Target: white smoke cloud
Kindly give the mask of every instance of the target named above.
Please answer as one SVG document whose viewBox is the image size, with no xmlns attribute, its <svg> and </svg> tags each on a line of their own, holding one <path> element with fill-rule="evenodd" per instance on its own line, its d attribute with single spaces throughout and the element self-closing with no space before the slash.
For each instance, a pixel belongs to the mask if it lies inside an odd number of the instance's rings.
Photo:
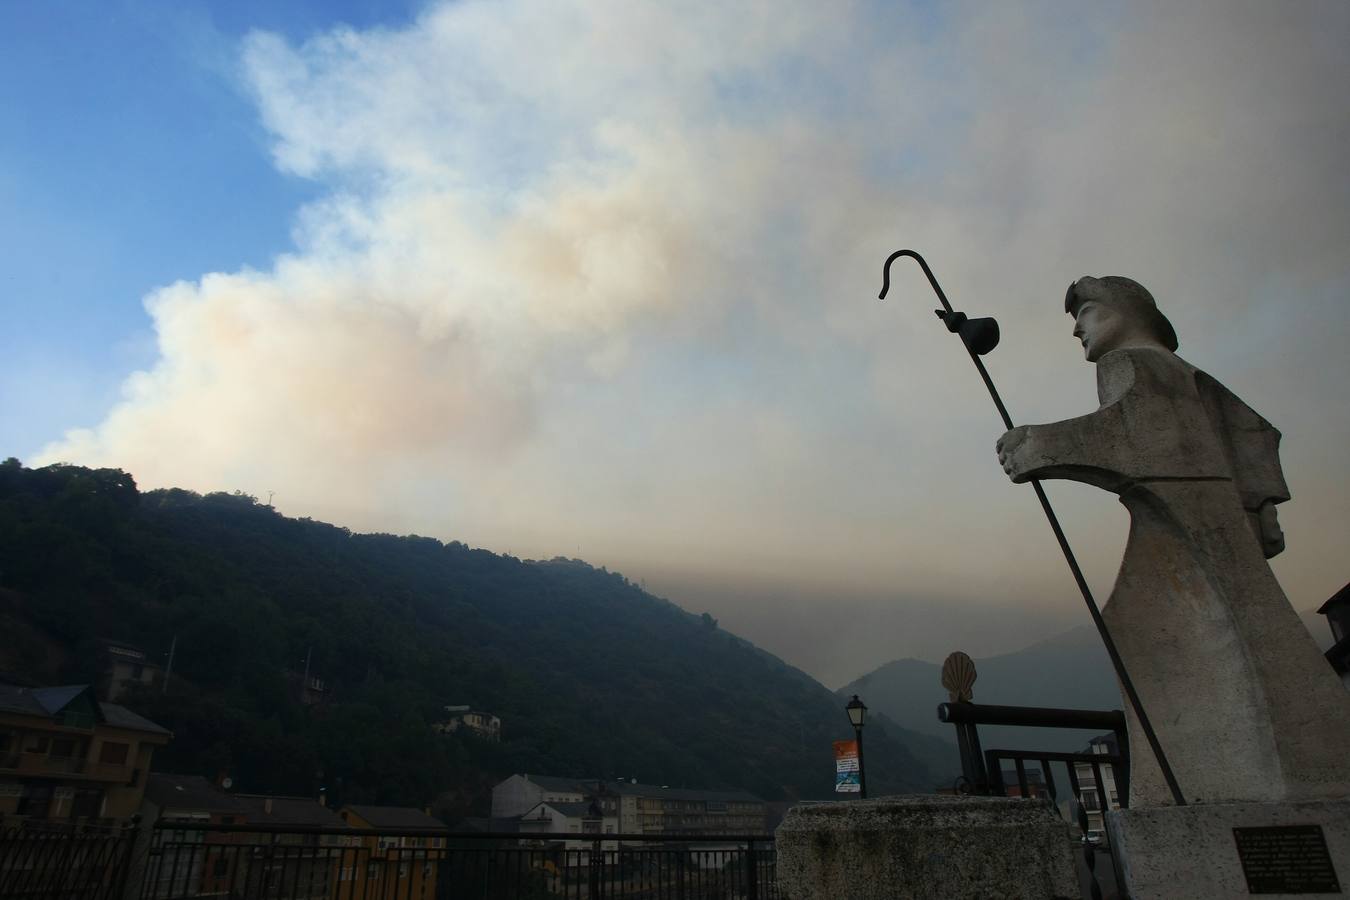
<svg viewBox="0 0 1350 900">
<path fill-rule="evenodd" d="M 1283 513 L 1292 545 L 1281 573 L 1297 605 L 1308 606 L 1339 586 L 1334 560 L 1350 507 L 1344 459 L 1319 448 L 1346 445 L 1344 402 L 1350 188 L 1340 169 L 1350 121 L 1341 99 L 1350 14 L 1343 4 L 1157 4 L 1101 13 L 1059 4 L 942 7 L 851 4 L 662 4 L 472 1 L 434 6 L 406 29 L 323 33 L 296 47 L 271 34 L 252 34 L 240 54 L 279 168 L 328 185 L 328 197 L 298 212 L 294 248 L 267 271 L 215 273 L 149 295 L 160 357 L 95 428 L 70 432 L 42 457 L 127 468 L 142 484 L 277 492 L 281 509 L 361 527 L 440 534 L 526 555 L 577 554 L 659 580 L 653 589 L 726 583 L 721 619 L 832 681 L 904 652 L 941 657 L 976 607 L 1009 621 L 1076 616 L 1075 599 L 1026 493 L 1005 483 L 990 450 L 1000 428 L 962 354 L 927 311 L 933 303 L 917 270 L 896 270 L 891 303 L 875 303 L 881 259 L 901 244 L 924 251 L 958 307 L 1001 317 L 1005 341 L 990 362 L 1020 420 L 1060 418 L 1091 407 L 1094 388 L 1055 297 L 1078 274 L 1128 273 L 1148 284 L 1181 331 L 1183 355 L 1227 382 L 1287 433 L 1285 463 L 1297 498 Z M 1101 494 L 1071 488 L 1055 492 L 1103 595 L 1119 554 L 1124 521 Z M 870 598 L 850 623 L 829 622 L 830 606 L 798 604 L 788 625 L 758 603 L 736 604 L 737 583 L 814 585 Z M 852 652 L 812 639 L 829 627 Z"/>
</svg>

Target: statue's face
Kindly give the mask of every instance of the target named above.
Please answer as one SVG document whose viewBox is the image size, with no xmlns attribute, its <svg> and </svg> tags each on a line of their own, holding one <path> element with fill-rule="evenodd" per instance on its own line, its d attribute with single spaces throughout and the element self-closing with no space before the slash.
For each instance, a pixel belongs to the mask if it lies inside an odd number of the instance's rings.
<svg viewBox="0 0 1350 900">
<path fill-rule="evenodd" d="M 1072 334 L 1082 342 L 1087 361 L 1095 363 L 1106 353 L 1118 348 L 1135 336 L 1138 330 L 1134 322 L 1116 306 L 1088 300 L 1079 307 Z"/>
</svg>

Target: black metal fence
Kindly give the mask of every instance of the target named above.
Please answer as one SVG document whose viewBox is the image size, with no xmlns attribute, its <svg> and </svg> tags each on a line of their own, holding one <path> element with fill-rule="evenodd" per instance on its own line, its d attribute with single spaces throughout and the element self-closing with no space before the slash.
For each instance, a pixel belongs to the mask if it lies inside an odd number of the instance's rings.
<svg viewBox="0 0 1350 900">
<path fill-rule="evenodd" d="M 1081 851 L 1079 871 L 1084 896 L 1096 900 L 1116 896 L 1114 863 L 1103 823 L 1107 810 L 1128 807 L 1129 763 L 1125 717 L 1120 710 L 1105 711 L 987 705 L 961 702 L 940 704 L 938 718 L 955 726 L 963 766 L 962 789 L 967 792 L 1044 800 L 1077 829 Z M 1075 753 L 997 749 L 982 750 L 977 725 L 1004 725 L 1110 731 L 1114 735 L 1117 753 L 1082 752 Z M 1012 764 L 1012 770 L 1004 770 L 1005 761 Z"/>
<path fill-rule="evenodd" d="M 777 897 L 773 838 L 765 835 L 680 836 L 676 835 L 485 834 L 419 831 L 305 828 L 158 823 L 139 879 L 141 900 L 176 900 L 191 897 L 265 898 L 269 900 L 400 900 L 416 898 L 463 898 L 467 900 L 524 900 L 551 898 L 650 900 L 773 900 Z"/>
<path fill-rule="evenodd" d="M 243 900 L 639 900 L 777 900 L 775 843 L 770 835 L 638 835 L 455 833 L 450 831 L 262 826 L 163 821 L 144 828 L 135 823 L 114 829 L 50 832 L 27 830 L 0 831 L 0 897 L 28 900 L 185 900 L 199 897 Z"/>
<path fill-rule="evenodd" d="M 0 831 L 0 897 L 27 900 L 121 900 L 134 855 L 137 830 L 133 824 L 124 827 L 80 831 L 19 828 Z"/>
<path fill-rule="evenodd" d="M 300 828 L 160 822 L 150 832 L 149 845 L 132 878 L 130 896 L 151 900 L 208 897 L 268 900 L 401 900 L 444 898 L 459 900 L 676 900 L 777 900 L 774 839 L 767 835 L 482 834 L 419 830 Z"/>
</svg>

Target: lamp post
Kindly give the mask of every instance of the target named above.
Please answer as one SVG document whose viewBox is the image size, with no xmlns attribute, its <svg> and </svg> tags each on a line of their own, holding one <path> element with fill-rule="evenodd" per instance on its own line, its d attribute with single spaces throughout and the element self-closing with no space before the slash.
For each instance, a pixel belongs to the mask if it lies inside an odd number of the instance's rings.
<svg viewBox="0 0 1350 900">
<path fill-rule="evenodd" d="M 866 787 L 862 729 L 865 723 L 867 708 L 855 693 L 845 707 L 850 721 L 854 728 L 858 760 L 859 778 L 859 799 L 867 799 Z"/>
</svg>

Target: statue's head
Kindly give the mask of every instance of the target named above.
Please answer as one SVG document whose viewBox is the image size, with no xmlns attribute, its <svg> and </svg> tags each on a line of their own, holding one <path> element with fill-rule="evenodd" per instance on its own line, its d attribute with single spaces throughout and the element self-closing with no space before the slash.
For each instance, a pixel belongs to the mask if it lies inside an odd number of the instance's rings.
<svg viewBox="0 0 1350 900">
<path fill-rule="evenodd" d="M 1075 317 L 1074 335 L 1083 343 L 1087 360 L 1094 363 L 1105 353 L 1127 346 L 1159 346 L 1173 352 L 1178 348 L 1177 336 L 1171 324 L 1159 310 L 1151 294 L 1140 284 L 1129 278 L 1118 276 L 1093 277 L 1085 276 L 1070 284 L 1065 299 L 1065 311 Z"/>
</svg>

